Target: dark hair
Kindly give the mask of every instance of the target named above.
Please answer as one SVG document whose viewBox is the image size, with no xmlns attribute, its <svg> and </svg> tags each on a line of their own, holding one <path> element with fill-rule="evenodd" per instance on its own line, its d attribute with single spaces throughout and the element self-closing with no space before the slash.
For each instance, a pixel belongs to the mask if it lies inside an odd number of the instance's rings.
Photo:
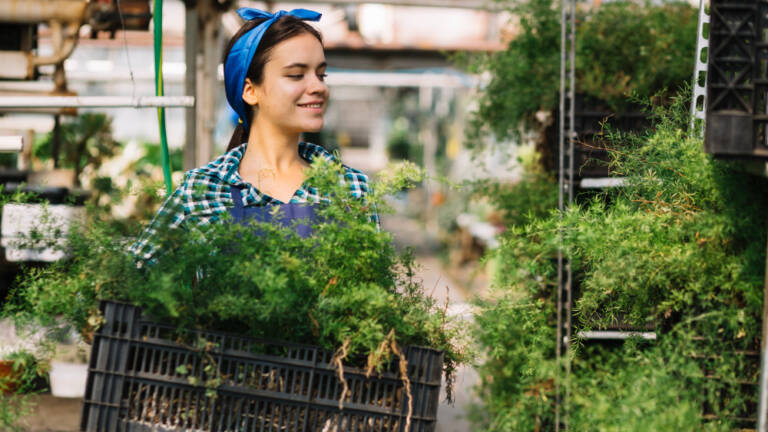
<svg viewBox="0 0 768 432">
<path fill-rule="evenodd" d="M 271 49 L 284 40 L 306 33 L 313 35 L 322 43 L 322 36 L 316 29 L 302 20 L 290 15 L 286 15 L 275 21 L 265 32 L 254 55 L 246 75 L 256 86 L 263 82 L 264 65 L 268 62 Z M 236 41 L 246 33 L 265 21 L 265 19 L 247 21 L 230 40 L 224 52 L 223 63 L 226 64 L 226 60 Z M 245 128 L 239 123 L 231 138 L 226 151 L 229 151 L 241 144 L 245 138 Z M 246 105 L 246 115 L 252 117 L 252 109 Z"/>
</svg>

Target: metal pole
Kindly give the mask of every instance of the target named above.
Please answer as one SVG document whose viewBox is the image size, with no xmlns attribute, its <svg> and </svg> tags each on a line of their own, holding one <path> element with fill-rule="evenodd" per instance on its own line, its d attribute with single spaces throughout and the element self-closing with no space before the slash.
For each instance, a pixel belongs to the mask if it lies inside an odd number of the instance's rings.
<svg viewBox="0 0 768 432">
<path fill-rule="evenodd" d="M 702 61 L 701 58 L 704 50 L 708 49 L 709 41 L 704 36 L 703 27 L 709 24 L 710 18 L 706 11 L 707 0 L 700 0 L 699 4 L 698 27 L 697 45 L 695 54 L 694 71 L 692 87 L 693 94 L 692 95 L 691 109 L 690 130 L 693 134 L 697 119 L 704 121 L 706 110 L 706 83 L 707 61 Z M 698 77 L 703 74 L 704 76 L 704 82 L 700 83 Z M 702 103 L 701 109 L 698 106 L 698 102 L 701 97 Z"/>
<path fill-rule="evenodd" d="M 565 163 L 565 118 L 566 70 L 566 25 L 567 20 L 566 9 L 566 0 L 561 0 L 561 37 L 560 70 L 559 126 L 558 143 L 558 198 L 559 220 L 563 221 L 564 201 Z M 561 376 L 561 369 L 563 337 L 562 297 L 564 256 L 562 250 L 562 243 L 558 248 L 557 258 L 558 268 L 557 309 L 556 354 L 555 397 L 555 431 L 560 432 L 561 394 L 560 390 Z M 563 236 L 561 231 L 558 236 Z"/>
<path fill-rule="evenodd" d="M 0 109 L 37 108 L 144 108 L 171 107 L 195 107 L 195 98 L 190 96 L 141 96 L 137 97 L 121 96 L 0 96 Z"/>
<path fill-rule="evenodd" d="M 197 0 L 186 2 L 185 13 L 185 40 L 184 38 L 185 66 L 184 91 L 186 95 L 197 96 L 198 46 L 198 28 L 200 24 L 198 17 L 197 4 Z M 197 165 L 197 143 L 196 138 L 197 134 L 197 110 L 194 108 L 185 110 L 185 141 L 183 153 L 184 165 L 183 167 L 185 171 L 195 168 Z"/>
<path fill-rule="evenodd" d="M 764 279 L 762 336 L 761 339 L 761 357 L 760 380 L 758 411 L 758 432 L 768 432 L 768 371 L 765 370 L 768 365 L 768 271 L 768 250 L 766 256 L 766 270 Z"/>
<path fill-rule="evenodd" d="M 575 26 L 576 0 L 567 0 L 570 7 L 570 14 L 569 18 L 570 32 L 569 48 L 570 52 L 569 58 L 570 64 L 568 90 L 569 107 L 568 120 L 568 151 L 567 155 L 569 164 L 567 173 L 568 177 L 568 182 L 566 186 L 568 190 L 568 205 L 572 204 L 574 199 L 574 179 L 575 165 L 574 167 L 576 134 L 575 125 L 575 58 L 576 30 Z M 565 344 L 566 356 L 568 355 L 572 333 L 572 269 L 570 259 L 567 259 L 566 281 L 564 289 L 566 316 L 565 331 L 566 335 Z M 569 407 L 570 387 L 569 380 L 571 369 L 570 359 L 566 357 L 565 414 L 563 421 L 565 431 L 569 431 Z"/>
<path fill-rule="evenodd" d="M 576 8 L 575 0 L 561 0 L 561 47 L 560 80 L 559 123 L 559 176 L 558 207 L 560 214 L 559 219 L 562 224 L 564 212 L 574 199 L 574 150 L 576 134 L 575 125 L 575 21 Z M 560 243 L 558 249 L 557 337 L 557 349 L 556 353 L 557 369 L 555 380 L 556 399 L 555 416 L 555 432 L 562 430 L 568 431 L 568 410 L 570 363 L 568 355 L 572 330 L 571 314 L 572 304 L 572 270 L 570 261 L 563 252 L 562 238 L 564 230 L 561 224 L 559 229 Z M 564 371 L 565 394 L 561 395 L 562 375 Z M 565 371 L 561 366 L 565 356 Z"/>
<path fill-rule="evenodd" d="M 200 18 L 200 42 L 202 50 L 201 64 L 197 71 L 197 92 L 196 143 L 196 167 L 209 162 L 213 156 L 213 133 L 216 122 L 215 116 L 217 96 L 221 93 L 217 79 L 218 67 L 221 62 L 219 48 L 220 22 L 221 14 L 211 0 L 201 0 L 198 4 L 198 14 Z"/>
</svg>

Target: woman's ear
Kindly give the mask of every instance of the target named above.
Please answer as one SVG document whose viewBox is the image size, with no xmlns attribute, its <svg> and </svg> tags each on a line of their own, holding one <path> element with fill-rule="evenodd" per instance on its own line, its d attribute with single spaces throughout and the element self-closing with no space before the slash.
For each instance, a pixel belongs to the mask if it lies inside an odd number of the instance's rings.
<svg viewBox="0 0 768 432">
<path fill-rule="evenodd" d="M 242 97 L 245 102 L 249 105 L 254 106 L 258 105 L 257 86 L 247 77 L 244 84 Z"/>
</svg>

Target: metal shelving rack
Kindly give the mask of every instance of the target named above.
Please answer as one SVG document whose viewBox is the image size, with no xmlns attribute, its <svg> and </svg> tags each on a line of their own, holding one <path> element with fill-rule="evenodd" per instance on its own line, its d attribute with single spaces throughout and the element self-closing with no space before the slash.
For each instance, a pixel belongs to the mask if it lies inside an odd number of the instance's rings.
<svg viewBox="0 0 768 432">
<path fill-rule="evenodd" d="M 711 19 L 707 11 L 708 0 L 699 0 L 698 32 L 691 111 L 691 127 L 697 126 L 696 121 L 706 120 L 710 127 L 701 131 L 706 132 L 705 150 L 718 156 L 757 159 L 768 159 L 768 43 L 768 0 L 713 0 Z M 575 189 L 622 187 L 623 178 L 580 178 L 574 163 L 577 156 L 575 146 L 578 136 L 575 107 L 575 24 L 576 0 L 561 0 L 561 49 L 558 159 L 559 173 L 558 207 L 562 213 L 574 202 Z M 571 370 L 568 355 L 573 335 L 583 340 L 609 341 L 637 337 L 647 340 L 655 340 L 658 333 L 651 331 L 618 331 L 612 330 L 574 331 L 572 322 L 573 274 L 568 256 L 561 246 L 558 252 L 557 333 L 556 357 L 559 367 L 555 382 L 556 388 L 555 431 L 568 430 L 568 380 Z M 764 323 L 762 351 L 748 351 L 733 353 L 755 358 L 762 355 L 759 400 L 756 417 L 735 418 L 742 424 L 757 424 L 758 432 L 768 432 L 768 374 L 765 370 L 768 357 L 768 343 L 765 342 L 768 326 Z M 712 19 L 710 38 L 705 37 L 705 29 Z M 740 384 L 754 386 L 759 383 L 745 382 Z M 717 419 L 705 414 L 705 418 Z M 714 376 L 707 379 L 720 379 Z"/>
<path fill-rule="evenodd" d="M 561 214 L 574 203 L 576 189 L 600 189 L 623 186 L 625 179 L 617 177 L 605 177 L 581 176 L 576 164 L 579 159 L 577 144 L 581 133 L 587 132 L 576 128 L 586 128 L 589 122 L 576 120 L 577 108 L 575 67 L 576 21 L 577 0 L 561 0 L 561 47 L 558 152 L 558 207 Z M 571 371 L 569 352 L 574 335 L 580 339 L 600 342 L 625 340 L 630 337 L 637 337 L 647 340 L 655 340 L 657 335 L 654 331 L 614 330 L 574 331 L 573 323 L 574 277 L 569 258 L 561 246 L 558 251 L 557 330 L 556 358 L 558 366 L 555 382 L 555 431 L 568 430 L 568 420 L 569 378 Z M 593 115 L 597 113 L 585 113 Z"/>
</svg>

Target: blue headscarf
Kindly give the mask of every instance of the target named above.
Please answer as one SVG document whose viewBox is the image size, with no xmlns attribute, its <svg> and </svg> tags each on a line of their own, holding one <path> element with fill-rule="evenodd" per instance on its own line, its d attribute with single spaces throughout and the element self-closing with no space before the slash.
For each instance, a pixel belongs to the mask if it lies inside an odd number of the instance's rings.
<svg viewBox="0 0 768 432">
<path fill-rule="evenodd" d="M 232 47 L 226 59 L 224 67 L 226 96 L 230 105 L 237 114 L 245 129 L 248 130 L 250 119 L 246 114 L 246 105 L 242 98 L 245 79 L 252 60 L 262 38 L 268 28 L 282 16 L 290 15 L 302 20 L 313 21 L 319 21 L 321 14 L 317 12 L 305 9 L 294 9 L 288 12 L 281 10 L 274 14 L 251 8 L 241 8 L 236 11 L 242 18 L 248 21 L 258 19 L 267 19 L 249 31 L 238 39 Z"/>
</svg>

